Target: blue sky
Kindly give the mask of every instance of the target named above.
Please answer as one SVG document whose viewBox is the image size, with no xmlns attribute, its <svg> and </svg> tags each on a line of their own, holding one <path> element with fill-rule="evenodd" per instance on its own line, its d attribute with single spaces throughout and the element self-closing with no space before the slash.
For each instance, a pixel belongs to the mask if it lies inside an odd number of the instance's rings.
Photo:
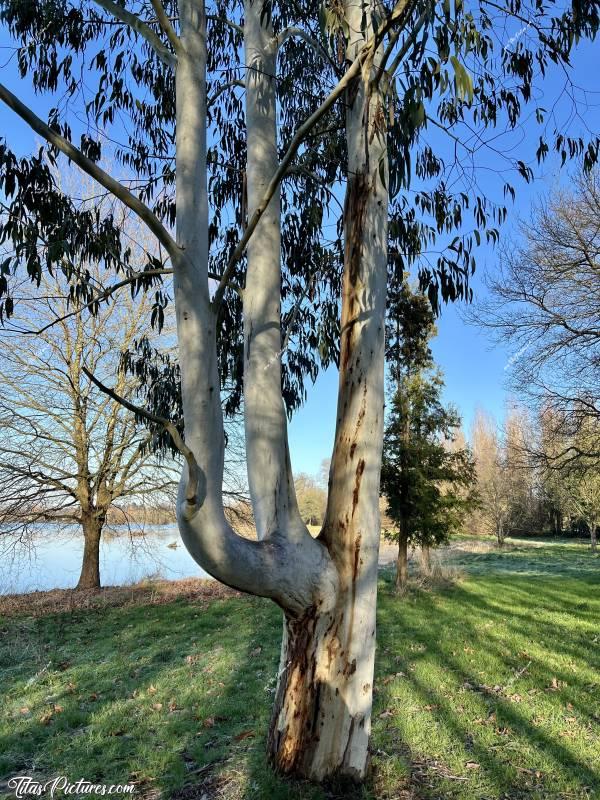
<svg viewBox="0 0 600 800">
<path fill-rule="evenodd" d="M 485 332 L 462 320 L 459 308 L 451 305 L 444 306 L 437 324 L 438 334 L 432 345 L 433 354 L 445 377 L 444 399 L 457 407 L 463 419 L 463 426 L 467 437 L 475 412 L 479 408 L 489 412 L 501 423 L 506 407 L 520 399 L 508 392 L 506 385 L 510 370 L 510 349 L 502 345 L 495 345 Z M 322 459 L 330 457 L 335 427 L 337 372 L 332 369 L 318 378 L 310 391 L 307 403 L 295 416 L 290 426 L 290 448 L 294 470 L 317 474 Z M 570 99 L 561 94 L 563 80 L 557 70 L 550 71 L 536 98 L 536 104 L 548 109 L 554 108 L 558 126 L 564 124 L 574 136 L 584 133 L 584 127 L 596 132 L 600 132 L 600 42 L 584 44 L 573 57 L 572 81 L 587 92 L 587 106 L 580 105 L 581 120 L 570 121 Z M 502 237 L 515 237 L 517 218 L 528 218 L 533 202 L 559 184 L 568 185 L 571 166 L 567 165 L 561 170 L 559 157 L 550 155 L 545 163 L 535 170 L 535 181 L 529 185 L 511 176 L 511 180 L 517 190 L 516 203 L 509 205 L 509 218 L 501 230 Z M 513 156 L 529 163 L 538 144 L 539 130 L 532 120 L 516 132 L 502 139 L 503 146 L 511 149 Z M 477 270 L 471 284 L 474 291 L 474 304 L 485 295 L 484 272 L 492 273 L 497 268 L 499 253 L 491 248 L 482 246 L 477 255 Z M 483 169 L 479 177 L 479 186 L 498 202 L 503 200 L 494 171 L 499 163 L 492 153 L 481 155 Z M 578 100 L 582 101 L 583 93 L 578 92 Z"/>
<path fill-rule="evenodd" d="M 460 410 L 467 433 L 477 408 L 483 408 L 500 420 L 508 399 L 505 385 L 509 363 L 510 353 L 504 346 L 494 346 L 485 334 L 462 320 L 457 308 L 450 305 L 444 307 L 437 325 L 438 335 L 432 346 L 435 358 L 446 378 L 445 398 Z M 290 448 L 295 471 L 317 473 L 322 459 L 330 457 L 334 433 L 337 387 L 337 371 L 331 369 L 319 376 L 315 385 L 310 387 L 307 403 L 295 416 L 290 425 Z M 559 124 L 569 124 L 571 135 L 581 133 L 584 126 L 596 132 L 600 130 L 600 110 L 594 102 L 600 103 L 598 44 L 587 43 L 575 54 L 572 76 L 574 83 L 585 88 L 590 104 L 582 110 L 582 119 L 569 123 L 570 100 L 561 95 L 562 78 L 556 70 L 546 79 L 536 100 L 537 105 L 555 109 Z M 536 180 L 530 185 L 512 180 L 518 189 L 516 202 L 502 231 L 504 237 L 514 235 L 515 223 L 519 216 L 527 217 L 535 197 L 548 192 L 555 184 L 568 182 L 568 170 L 559 170 L 557 157 L 550 157 L 543 167 L 536 171 Z M 34 96 L 28 83 L 20 80 L 10 57 L 12 44 L 0 28 L 0 64 L 3 82 L 44 118 L 52 104 L 52 98 Z M 0 104 L 0 128 L 10 147 L 20 154 L 30 153 L 35 140 L 28 127 L 8 109 Z M 509 138 L 500 140 L 500 148 L 511 148 L 513 156 L 529 161 L 536 149 L 539 129 L 530 121 Z M 481 154 L 483 170 L 479 176 L 479 184 L 490 197 L 502 202 L 495 170 L 501 165 L 492 152 Z M 477 271 L 472 283 L 476 301 L 486 293 L 481 279 L 486 270 L 492 272 L 496 268 L 498 255 L 490 248 L 482 247 L 479 253 Z"/>
</svg>

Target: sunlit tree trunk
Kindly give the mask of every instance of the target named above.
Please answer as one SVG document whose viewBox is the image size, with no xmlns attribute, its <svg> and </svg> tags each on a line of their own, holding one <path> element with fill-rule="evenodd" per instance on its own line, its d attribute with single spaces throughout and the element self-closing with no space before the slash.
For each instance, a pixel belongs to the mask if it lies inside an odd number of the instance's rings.
<svg viewBox="0 0 600 800">
<path fill-rule="evenodd" d="M 398 548 L 396 578 L 396 591 L 401 594 L 406 591 L 408 580 L 408 539 L 405 533 L 401 531 L 399 535 Z"/>
<path fill-rule="evenodd" d="M 420 555 L 420 564 L 421 572 L 426 576 L 431 576 L 432 569 L 431 566 L 431 553 L 429 545 L 422 545 Z"/>
<path fill-rule="evenodd" d="M 378 171 L 385 158 L 385 132 L 372 129 L 382 110 L 378 93 L 369 94 L 367 83 L 360 78 L 347 93 L 348 183 L 344 213 L 345 250 L 342 298 L 340 374 L 335 442 L 330 472 L 327 513 L 319 541 L 326 545 L 337 571 L 339 583 L 333 607 L 311 606 L 299 620 L 288 620 L 282 650 L 281 671 L 269 744 L 272 761 L 279 769 L 318 779 L 337 773 L 361 779 L 367 767 L 375 645 L 375 622 L 378 552 L 380 535 L 379 484 L 383 429 L 384 383 L 384 322 L 387 257 L 387 193 Z M 347 12 L 352 38 L 349 57 L 361 43 L 361 8 L 348 5 Z"/>
<path fill-rule="evenodd" d="M 93 515 L 88 514 L 84 514 L 81 522 L 84 539 L 84 549 L 81 572 L 76 589 L 100 589 L 100 545 L 102 529 L 102 522 Z"/>
</svg>

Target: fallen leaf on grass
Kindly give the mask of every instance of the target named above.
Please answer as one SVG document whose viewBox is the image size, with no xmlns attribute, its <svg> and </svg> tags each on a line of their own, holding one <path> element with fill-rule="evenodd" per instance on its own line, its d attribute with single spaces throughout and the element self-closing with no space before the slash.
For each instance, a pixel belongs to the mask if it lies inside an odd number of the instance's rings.
<svg viewBox="0 0 600 800">
<path fill-rule="evenodd" d="M 156 694 L 157 690 L 155 686 L 151 684 L 148 688 L 147 691 L 148 695 L 152 695 Z"/>
<path fill-rule="evenodd" d="M 163 704 L 161 703 L 155 703 L 151 706 L 153 710 L 158 711 L 162 710 L 163 706 Z"/>
<path fill-rule="evenodd" d="M 472 761 L 468 761 L 465 765 L 466 768 L 469 769 L 475 770 L 480 768 L 480 764 L 476 762 Z"/>
<path fill-rule="evenodd" d="M 255 737 L 255 731 L 253 730 L 246 730 L 235 736 L 234 739 L 237 742 L 241 741 L 246 739 Z"/>
<path fill-rule="evenodd" d="M 250 652 L 250 656 L 252 657 L 256 657 L 257 656 L 262 652 L 262 648 L 263 647 L 259 646 Z"/>
<path fill-rule="evenodd" d="M 385 710 L 379 714 L 379 718 L 386 718 L 391 717 L 394 715 L 392 710 L 388 709 Z"/>
</svg>

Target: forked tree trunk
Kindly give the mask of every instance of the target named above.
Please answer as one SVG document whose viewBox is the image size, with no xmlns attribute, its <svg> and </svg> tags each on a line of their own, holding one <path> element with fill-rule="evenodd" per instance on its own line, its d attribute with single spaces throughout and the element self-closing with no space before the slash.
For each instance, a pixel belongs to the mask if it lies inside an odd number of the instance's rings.
<svg viewBox="0 0 600 800">
<path fill-rule="evenodd" d="M 76 589 L 99 589 L 101 585 L 100 580 L 100 546 L 102 527 L 101 523 L 96 519 L 92 517 L 86 517 L 82 522 L 82 526 L 84 538 L 84 548 L 81 572 Z"/>
<path fill-rule="evenodd" d="M 400 533 L 398 545 L 397 567 L 396 574 L 396 589 L 397 593 L 401 594 L 405 592 L 408 584 L 408 539 L 406 535 Z"/>
<path fill-rule="evenodd" d="M 335 445 L 331 464 L 326 519 L 319 539 L 327 548 L 337 571 L 339 583 L 333 607 L 314 605 L 300 619 L 287 619 L 282 649 L 279 680 L 269 738 L 269 757 L 277 769 L 319 780 L 336 774 L 361 779 L 366 773 L 371 720 L 378 554 L 380 536 L 379 483 L 383 433 L 384 378 L 384 326 L 387 271 L 387 192 L 380 176 L 380 164 L 386 168 L 385 130 L 374 131 L 372 126 L 384 116 L 377 91 L 369 96 L 361 78 L 347 93 L 348 181 L 344 218 L 345 248 L 342 296 L 340 369 Z M 362 8 L 349 4 L 346 10 L 352 35 L 350 58 L 363 41 L 361 36 Z"/>
</svg>

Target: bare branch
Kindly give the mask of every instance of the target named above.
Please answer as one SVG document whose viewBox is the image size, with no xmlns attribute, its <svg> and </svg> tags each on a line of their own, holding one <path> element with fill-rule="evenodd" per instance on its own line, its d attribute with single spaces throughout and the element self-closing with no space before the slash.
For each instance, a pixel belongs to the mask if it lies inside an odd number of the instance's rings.
<svg viewBox="0 0 600 800">
<path fill-rule="evenodd" d="M 245 83 L 240 79 L 234 79 L 236 80 L 229 81 L 223 84 L 217 88 L 211 98 L 207 100 L 207 108 L 214 104 L 220 95 L 228 89 L 237 86 L 245 89 Z"/>
<path fill-rule="evenodd" d="M 163 427 L 170 435 L 174 445 L 185 458 L 188 466 L 188 482 L 186 490 L 186 499 L 189 505 L 196 507 L 202 504 L 203 500 L 199 495 L 201 472 L 194 455 L 190 448 L 186 445 L 175 425 L 169 420 L 146 410 L 134 404 L 122 397 L 105 385 L 84 366 L 82 372 L 95 384 L 98 389 L 127 409 L 137 415 Z"/>
</svg>

